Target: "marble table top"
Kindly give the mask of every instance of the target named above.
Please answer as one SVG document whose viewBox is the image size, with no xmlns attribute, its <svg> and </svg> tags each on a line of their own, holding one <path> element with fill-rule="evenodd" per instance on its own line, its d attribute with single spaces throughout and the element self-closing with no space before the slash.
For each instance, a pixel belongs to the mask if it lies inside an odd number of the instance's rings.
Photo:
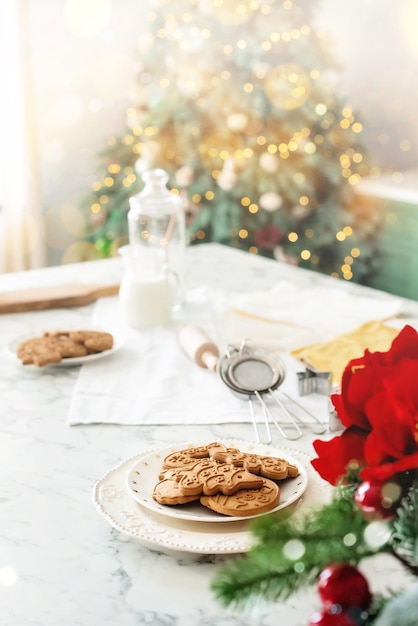
<svg viewBox="0 0 418 626">
<path fill-rule="evenodd" d="M 80 367 L 48 369 L 33 372 L 12 359 L 5 349 L 11 339 L 39 327 L 82 326 L 90 322 L 94 305 L 80 307 L 0 315 L 0 504 L 0 622 L 6 626 L 213 626 L 273 626 L 280 622 L 291 626 L 305 626 L 311 613 L 320 605 L 314 589 L 282 603 L 260 606 L 249 615 L 222 608 L 211 593 L 210 582 L 221 565 L 251 544 L 251 536 L 243 521 L 232 530 L 226 523 L 201 531 L 177 520 L 171 525 L 144 512 L 126 493 L 125 475 L 132 462 L 145 453 L 181 442 L 235 439 L 246 442 L 254 442 L 253 425 L 247 420 L 241 423 L 136 425 L 100 424 L 68 425 L 67 419 Z M 331 278 L 211 243 L 188 248 L 187 289 L 202 287 L 234 292 L 269 289 L 279 279 L 303 286 L 334 287 L 335 281 Z M 121 259 L 106 260 L 0 276 L 0 291 L 78 281 L 112 283 L 122 279 Z M 367 564 L 374 589 L 384 588 L 392 581 L 398 588 L 402 581 L 396 564 L 387 557 L 378 556 Z M 308 468 L 313 437 L 307 435 L 295 442 L 284 441 L 275 433 L 274 447 L 289 447 Z M 306 503 L 325 494 L 323 483 L 308 469 L 311 488 L 301 500 Z M 392 296 L 356 285 L 337 283 L 343 290 L 391 300 Z M 408 316 L 418 321 L 418 302 L 403 301 Z"/>
</svg>

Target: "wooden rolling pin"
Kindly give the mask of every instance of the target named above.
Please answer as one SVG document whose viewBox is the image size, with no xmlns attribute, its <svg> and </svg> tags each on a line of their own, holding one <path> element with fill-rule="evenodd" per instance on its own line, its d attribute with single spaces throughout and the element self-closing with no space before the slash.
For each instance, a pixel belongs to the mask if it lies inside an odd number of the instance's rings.
<svg viewBox="0 0 418 626">
<path fill-rule="evenodd" d="M 214 372 L 216 371 L 217 365 L 219 358 L 219 351 L 216 345 L 206 334 L 203 330 L 196 326 L 188 325 L 182 327 L 178 332 L 178 340 L 179 344 L 190 359 L 202 368 L 206 368 Z"/>
<path fill-rule="evenodd" d="M 0 292 L 0 314 L 57 308 L 73 307 L 87 305 L 101 297 L 111 296 L 118 294 L 120 285 L 118 284 L 104 285 L 70 284 L 63 284 L 43 287 L 39 287 L 13 291 L 4 292 Z"/>
</svg>

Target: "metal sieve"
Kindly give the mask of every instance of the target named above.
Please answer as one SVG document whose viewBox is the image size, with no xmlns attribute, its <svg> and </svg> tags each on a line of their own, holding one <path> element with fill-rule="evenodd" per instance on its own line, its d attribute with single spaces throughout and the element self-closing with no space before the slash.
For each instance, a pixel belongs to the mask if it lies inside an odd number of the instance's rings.
<svg viewBox="0 0 418 626">
<path fill-rule="evenodd" d="M 288 399 L 290 403 L 309 416 L 313 422 L 304 422 L 297 413 L 291 411 L 282 403 L 277 394 L 286 374 L 285 367 L 282 361 L 256 348 L 251 340 L 245 339 L 238 348 L 232 345 L 227 346 L 224 355 L 219 359 L 219 349 L 201 328 L 190 325 L 180 327 L 178 334 L 178 340 L 185 353 L 198 365 L 217 372 L 223 382 L 238 398 L 248 400 L 257 440 L 261 442 L 256 412 L 253 401 L 255 397 L 261 406 L 267 439 L 266 443 L 271 443 L 270 420 L 274 423 L 284 438 L 289 439 L 297 439 L 303 434 L 300 425 L 306 425 L 318 434 L 325 432 L 327 426 L 322 423 L 310 412 L 280 389 L 280 393 Z M 267 396 L 279 406 L 282 414 L 286 417 L 286 422 L 279 422 L 268 406 L 263 396 Z"/>
<path fill-rule="evenodd" d="M 228 346 L 225 354 L 218 363 L 218 372 L 222 381 L 239 397 L 248 400 L 257 441 L 261 440 L 255 408 L 253 402 L 254 396 L 261 406 L 267 441 L 264 443 L 270 443 L 272 440 L 270 428 L 270 422 L 274 423 L 283 437 L 292 440 L 300 438 L 303 434 L 299 425 L 301 421 L 297 415 L 288 410 L 281 400 L 273 392 L 278 389 L 283 382 L 286 374 L 285 367 L 281 360 L 277 358 L 273 359 L 258 349 L 254 348 L 249 340 L 244 340 L 240 347 Z M 286 398 L 311 417 L 315 422 L 318 434 L 325 432 L 326 426 L 307 410 L 285 393 L 281 392 Z M 273 400 L 288 420 L 284 423 L 280 422 L 264 400 L 263 396 L 267 396 Z"/>
<path fill-rule="evenodd" d="M 269 361 L 264 357 L 254 354 L 238 356 L 231 360 L 228 371 L 230 379 L 235 386 L 243 390 L 254 392 L 256 391 L 263 392 L 269 389 L 275 388 L 283 382 L 285 376 L 284 367 Z"/>
</svg>

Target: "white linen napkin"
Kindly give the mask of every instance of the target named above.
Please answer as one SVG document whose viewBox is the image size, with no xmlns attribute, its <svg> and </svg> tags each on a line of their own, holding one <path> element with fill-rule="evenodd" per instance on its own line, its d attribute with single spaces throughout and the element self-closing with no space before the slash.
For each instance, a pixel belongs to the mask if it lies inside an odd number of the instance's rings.
<svg viewBox="0 0 418 626">
<path fill-rule="evenodd" d="M 248 401 L 236 397 L 223 383 L 218 375 L 193 363 L 178 345 L 176 327 L 142 332 L 127 329 L 121 319 L 118 299 L 114 297 L 98 300 L 93 308 L 92 325 L 124 332 L 126 336 L 125 344 L 115 353 L 82 366 L 75 387 L 68 419 L 68 425 L 103 423 L 132 425 L 143 424 L 205 424 L 247 422 L 252 420 Z M 357 327 L 360 323 L 376 319 L 385 319 L 400 313 L 400 301 L 393 299 L 384 300 L 354 296 L 338 289 L 304 288 L 281 282 L 272 291 L 228 295 L 212 292 L 204 288 L 188 295 L 189 305 L 183 313 L 182 322 L 201 326 L 216 342 L 221 352 L 228 343 L 240 343 L 243 338 L 251 338 L 253 342 L 278 354 L 286 366 L 286 378 L 280 389 L 302 404 L 323 422 L 328 418 L 326 398 L 316 393 L 299 399 L 296 373 L 305 368 L 289 354 L 290 350 L 319 341 L 325 341 L 344 331 Z"/>
<path fill-rule="evenodd" d="M 181 424 L 241 422 L 246 420 L 248 408 L 244 402 L 233 395 L 223 384 L 218 375 L 193 363 L 178 345 L 176 328 L 166 329 L 155 329 L 143 332 L 127 329 L 121 320 L 117 298 L 104 298 L 96 302 L 93 312 L 93 326 L 95 321 L 103 328 L 116 329 L 126 335 L 123 346 L 115 353 L 82 366 L 74 390 L 68 421 L 68 425 L 95 423 L 132 424 Z"/>
</svg>

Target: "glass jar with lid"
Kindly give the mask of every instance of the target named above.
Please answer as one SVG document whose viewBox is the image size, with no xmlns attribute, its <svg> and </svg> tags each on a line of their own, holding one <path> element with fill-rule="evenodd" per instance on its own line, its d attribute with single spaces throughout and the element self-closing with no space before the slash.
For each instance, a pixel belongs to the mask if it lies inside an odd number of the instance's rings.
<svg viewBox="0 0 418 626">
<path fill-rule="evenodd" d="M 181 198 L 169 191 L 167 185 L 169 178 L 168 173 L 162 169 L 152 169 L 143 173 L 142 177 L 145 184 L 144 189 L 138 194 L 130 198 L 130 209 L 128 213 L 129 244 L 131 251 L 131 257 L 137 268 L 142 274 L 147 273 L 151 275 L 165 273 L 168 277 L 172 291 L 173 310 L 180 308 L 183 302 L 185 285 L 185 273 L 186 235 L 184 207 Z"/>
</svg>

